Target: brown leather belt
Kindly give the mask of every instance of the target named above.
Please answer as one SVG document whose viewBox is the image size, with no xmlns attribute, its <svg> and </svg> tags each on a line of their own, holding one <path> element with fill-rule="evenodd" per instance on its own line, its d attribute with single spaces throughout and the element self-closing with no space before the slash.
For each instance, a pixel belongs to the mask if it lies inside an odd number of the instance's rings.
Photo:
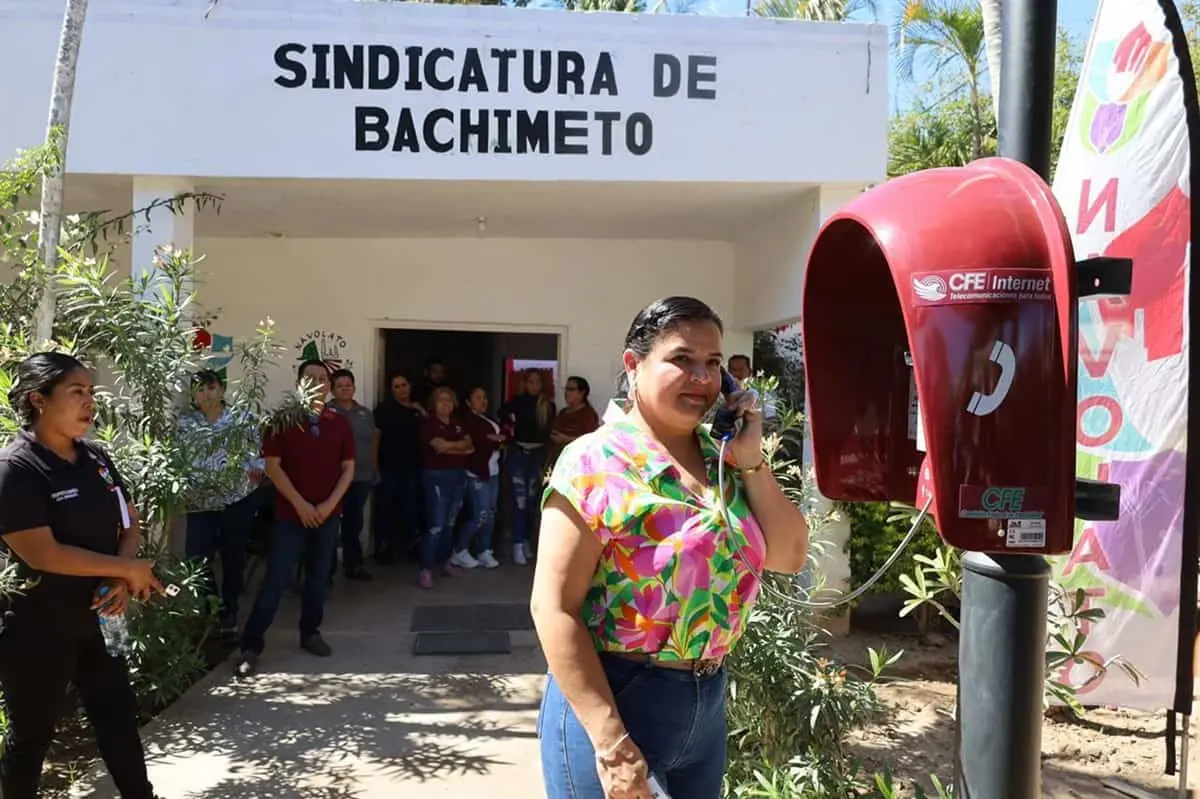
<svg viewBox="0 0 1200 799">
<path fill-rule="evenodd" d="M 661 660 L 649 654 L 641 653 L 617 652 L 605 653 L 623 659 L 669 669 L 690 672 L 699 678 L 706 678 L 715 675 L 721 668 L 723 664 L 723 659 L 717 658 L 676 661 Z"/>
</svg>

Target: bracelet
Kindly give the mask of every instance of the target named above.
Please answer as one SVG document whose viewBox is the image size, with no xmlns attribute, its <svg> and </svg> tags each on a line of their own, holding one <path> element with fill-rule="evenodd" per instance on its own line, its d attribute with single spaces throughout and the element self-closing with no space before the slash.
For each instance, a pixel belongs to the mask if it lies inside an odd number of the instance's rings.
<svg viewBox="0 0 1200 799">
<path fill-rule="evenodd" d="M 740 475 L 747 475 L 755 473 L 767 466 L 767 462 L 764 456 L 758 464 L 752 467 L 738 469 Z"/>
<path fill-rule="evenodd" d="M 602 761 L 613 756 L 619 748 L 630 736 L 628 732 L 624 732 L 612 746 L 603 752 L 596 752 L 596 758 L 598 761 Z"/>
</svg>

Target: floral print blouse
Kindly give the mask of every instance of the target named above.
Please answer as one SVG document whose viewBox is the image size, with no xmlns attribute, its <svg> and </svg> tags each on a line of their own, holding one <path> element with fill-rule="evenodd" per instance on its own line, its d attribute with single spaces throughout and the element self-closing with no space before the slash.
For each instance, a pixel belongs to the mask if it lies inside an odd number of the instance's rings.
<svg viewBox="0 0 1200 799">
<path fill-rule="evenodd" d="M 556 491 L 569 501 L 601 541 L 603 551 L 581 614 L 599 651 L 653 654 L 665 662 L 725 657 L 740 637 L 760 587 L 754 572 L 761 573 L 766 551 L 765 538 L 749 507 L 736 470 L 726 468 L 727 493 L 734 530 L 728 530 L 717 497 L 717 463 L 719 448 L 704 425 L 696 430 L 707 464 L 710 487 L 700 497 L 686 487 L 664 448 L 631 422 L 617 419 L 567 445 L 554 468 L 542 503 Z"/>
</svg>

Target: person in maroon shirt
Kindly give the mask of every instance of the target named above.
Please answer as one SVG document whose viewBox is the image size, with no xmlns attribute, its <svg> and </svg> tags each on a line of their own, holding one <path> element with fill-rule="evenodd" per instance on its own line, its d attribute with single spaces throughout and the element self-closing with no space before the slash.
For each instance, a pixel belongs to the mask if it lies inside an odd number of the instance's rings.
<svg viewBox="0 0 1200 799">
<path fill-rule="evenodd" d="M 424 470 L 422 476 L 426 495 L 427 527 L 421 543 L 421 568 L 417 583 L 423 588 L 433 588 L 433 571 L 439 562 L 444 563 L 446 573 L 453 574 L 455 568 L 448 563 L 454 524 L 461 509 L 466 488 L 466 467 L 474 446 L 465 426 L 453 416 L 458 399 L 450 388 L 438 387 L 430 394 L 433 412 L 423 420 L 421 431 L 422 454 Z"/>
<path fill-rule="evenodd" d="M 265 633 L 273 622 L 284 590 L 302 557 L 305 561 L 300 620 L 300 646 L 310 653 L 325 658 L 333 652 L 320 634 L 330 564 L 336 548 L 343 497 L 354 479 L 356 451 L 352 428 L 346 419 L 325 406 L 330 392 L 330 371 L 322 361 L 306 361 L 298 368 L 298 383 L 309 382 L 316 392 L 308 419 L 301 425 L 267 432 L 263 447 L 267 474 L 276 489 L 275 525 L 263 581 L 243 632 L 240 657 L 235 671 L 242 676 L 253 674 L 265 645 Z"/>
</svg>

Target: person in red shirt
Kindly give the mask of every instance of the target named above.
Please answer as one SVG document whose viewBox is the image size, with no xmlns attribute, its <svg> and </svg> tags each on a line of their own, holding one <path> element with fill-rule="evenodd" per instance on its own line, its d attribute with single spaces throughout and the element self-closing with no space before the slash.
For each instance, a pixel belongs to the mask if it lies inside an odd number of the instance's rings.
<svg viewBox="0 0 1200 799">
<path fill-rule="evenodd" d="M 431 394 L 432 413 L 423 420 L 421 433 L 427 528 L 421 542 L 421 568 L 417 583 L 423 588 L 433 588 L 433 572 L 438 563 L 443 563 L 448 574 L 454 574 L 454 567 L 449 564 L 453 527 L 463 503 L 466 487 L 468 461 L 475 448 L 465 426 L 453 416 L 457 402 L 454 392 L 447 387 L 437 387 Z"/>
<path fill-rule="evenodd" d="M 309 383 L 316 393 L 309 417 L 303 424 L 266 433 L 263 448 L 267 475 L 276 489 L 275 525 L 263 581 L 242 634 L 241 654 L 235 670 L 243 677 L 254 673 L 265 644 L 265 634 L 273 622 L 284 591 L 300 560 L 304 558 L 304 582 L 302 591 L 300 623 L 300 647 L 317 656 L 326 657 L 333 653 L 320 634 L 329 570 L 337 544 L 342 501 L 354 477 L 356 453 L 352 428 L 346 419 L 325 406 L 330 392 L 330 371 L 322 361 L 304 361 L 298 369 L 298 383 Z"/>
</svg>

